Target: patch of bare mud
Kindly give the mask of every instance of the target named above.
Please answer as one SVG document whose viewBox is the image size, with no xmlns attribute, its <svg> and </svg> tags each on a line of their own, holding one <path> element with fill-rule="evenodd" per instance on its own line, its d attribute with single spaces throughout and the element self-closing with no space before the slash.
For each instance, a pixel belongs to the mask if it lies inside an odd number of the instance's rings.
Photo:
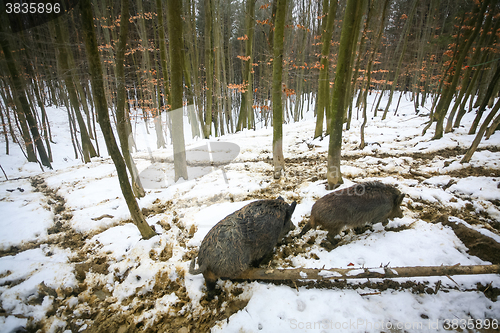
<svg viewBox="0 0 500 333">
<path fill-rule="evenodd" d="M 140 295 L 135 295 L 119 304 L 111 297 L 103 295 L 104 299 L 93 296 L 88 300 L 89 312 L 84 317 L 90 320 L 85 332 L 91 333 L 110 332 L 186 332 L 209 332 L 216 322 L 230 317 L 234 313 L 245 307 L 249 300 L 240 297 L 243 291 L 241 288 L 233 288 L 229 291 L 223 291 L 213 300 L 209 302 L 203 297 L 199 305 L 194 306 L 186 291 L 184 279 L 182 274 L 175 280 L 170 280 L 167 274 L 158 273 L 156 278 L 155 284 L 151 291 Z M 72 330 L 77 331 L 82 328 L 82 322 L 77 315 L 70 319 Z M 167 296 L 175 301 L 168 307 L 162 308 L 160 300 Z"/>
</svg>

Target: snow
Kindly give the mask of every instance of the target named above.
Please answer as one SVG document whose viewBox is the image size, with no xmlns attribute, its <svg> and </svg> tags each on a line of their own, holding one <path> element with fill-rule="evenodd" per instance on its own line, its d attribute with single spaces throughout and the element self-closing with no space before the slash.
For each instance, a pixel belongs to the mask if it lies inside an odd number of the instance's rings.
<svg viewBox="0 0 500 333">
<path fill-rule="evenodd" d="M 2 193 L 2 198 L 0 201 L 0 210 L 4 216 L 1 223 L 2 232 L 0 232 L 0 249 L 4 250 L 23 242 L 31 240 L 46 234 L 46 230 L 52 225 L 52 220 L 53 214 L 44 208 L 43 195 L 40 193 L 33 192 L 29 181 L 22 179 L 15 182 L 4 182 L 0 183 L 0 193 Z M 23 232 L 18 232 L 21 225 Z"/>
<path fill-rule="evenodd" d="M 271 197 L 281 196 L 288 202 L 299 200 L 292 219 L 295 226 L 308 219 L 314 202 L 329 192 L 325 187 L 326 164 L 318 162 L 303 168 L 287 168 L 281 181 L 272 179 L 272 128 L 264 127 L 206 140 L 191 137 L 191 125 L 185 121 L 189 179 L 173 182 L 172 146 L 157 149 L 154 131 L 146 132 L 144 122 L 134 124 L 138 150 L 133 154 L 147 194 L 138 201 L 141 208 L 153 207 L 157 202 L 170 203 L 163 212 L 146 217 L 159 235 L 143 241 L 137 228 L 126 220 L 131 218 L 122 196 L 113 163 L 106 153 L 103 138 L 97 131 L 101 156 L 86 165 L 75 159 L 67 127 L 66 112 L 63 108 L 47 107 L 55 143 L 51 146 L 54 155 L 53 170 L 41 170 L 38 164 L 26 162 L 21 152 L 11 145 L 11 156 L 1 152 L 2 166 L 10 180 L 0 177 L 0 250 L 7 251 L 0 259 L 0 301 L 7 316 L 0 316 L 0 332 L 12 332 L 31 321 L 42 322 L 47 332 L 70 330 L 70 311 L 81 332 L 94 323 L 84 315 L 90 311 L 93 296 L 110 305 L 108 311 L 131 311 L 159 288 L 166 288 L 162 283 L 178 283 L 191 301 L 185 303 L 178 292 L 166 291 L 130 320 L 150 327 L 167 314 L 203 314 L 216 310 L 202 306 L 205 289 L 203 275 L 189 275 L 187 254 L 198 249 L 205 235 L 221 219 L 253 201 L 251 194 L 269 192 Z M 358 150 L 360 120 L 353 119 L 352 128 L 344 133 L 342 170 L 345 188 L 361 181 L 377 180 L 397 186 L 406 195 L 402 207 L 405 217 L 392 219 L 386 227 L 379 223 L 360 235 L 345 231 L 338 247 L 328 251 L 322 244 L 327 232 L 320 230 L 311 230 L 302 238 L 292 240 L 303 247 L 313 234 L 316 238 L 306 251 L 272 262 L 278 268 L 358 268 L 350 275 L 368 268 L 392 267 L 490 264 L 471 254 L 449 226 L 421 219 L 415 209 L 429 206 L 459 211 L 468 207 L 484 224 L 471 224 L 456 216 L 449 216 L 448 221 L 462 224 L 500 242 L 499 232 L 485 224 L 500 221 L 498 177 L 484 175 L 456 176 L 453 172 L 473 168 L 499 169 L 500 153 L 486 148 L 500 146 L 500 133 L 496 132 L 487 140 L 483 140 L 469 163 L 460 164 L 461 155 L 444 158 L 437 151 L 452 148 L 467 148 L 475 137 L 466 132 L 475 115 L 470 112 L 463 117 L 463 126 L 439 140 L 432 140 L 432 127 L 421 137 L 427 118 L 414 115 L 412 102 L 403 97 L 397 117 L 391 114 L 385 122 L 378 117 L 369 120 L 366 129 L 367 147 Z M 348 332 L 389 331 L 394 328 L 407 332 L 442 331 L 445 320 L 498 318 L 500 306 L 476 289 L 478 283 L 500 289 L 500 276 L 492 274 L 404 279 L 395 277 L 395 282 L 416 281 L 431 289 L 440 288 L 437 293 L 414 293 L 411 289 L 329 288 L 292 287 L 261 282 L 218 281 L 218 286 L 227 292 L 240 287 L 238 298 L 249 302 L 244 308 L 213 325 L 212 332 Z M 284 158 L 315 159 L 328 151 L 328 137 L 312 139 L 316 121 L 311 109 L 301 122 L 284 124 Z M 41 176 L 47 185 L 65 199 L 65 208 L 73 217 L 62 224 L 81 236 L 81 248 L 61 245 L 64 239 L 49 232 L 57 217 L 47 196 L 35 190 L 28 177 Z M 85 272 L 84 282 L 78 279 L 77 265 L 92 264 L 103 259 L 107 265 Z M 411 169 L 430 176 L 425 178 L 406 177 Z M 428 154 L 426 160 L 416 160 L 413 153 Z M 320 271 L 320 277 L 338 277 L 335 273 Z M 172 252 L 163 259 L 159 258 L 166 247 Z M 365 283 L 366 279 L 358 279 L 347 284 Z"/>
</svg>

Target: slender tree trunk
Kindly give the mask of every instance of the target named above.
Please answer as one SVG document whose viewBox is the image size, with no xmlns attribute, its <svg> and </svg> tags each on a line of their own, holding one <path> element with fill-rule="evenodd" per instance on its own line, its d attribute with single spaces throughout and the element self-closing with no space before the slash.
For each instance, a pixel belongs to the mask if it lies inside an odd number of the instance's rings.
<svg viewBox="0 0 500 333">
<path fill-rule="evenodd" d="M 4 119 L 3 112 L 4 109 L 0 102 L 0 113 L 2 125 L 2 129 L 4 134 L 6 151 L 6 155 L 9 155 L 9 141 L 7 133 L 7 127 Z M 8 113 L 8 111 L 9 110 L 5 109 L 6 113 Z"/>
<path fill-rule="evenodd" d="M 213 61 L 212 38 L 212 0 L 204 0 L 205 10 L 205 58 L 206 80 L 206 98 L 205 121 L 204 134 L 207 139 L 211 136 L 212 119 L 212 111 L 213 89 Z"/>
<path fill-rule="evenodd" d="M 51 148 L 50 143 L 52 139 L 51 137 L 50 126 L 48 119 L 43 101 L 41 97 L 40 92 L 39 85 L 36 83 L 37 79 L 33 79 L 34 90 L 33 88 L 41 113 L 41 126 L 42 132 L 45 142 L 47 149 L 48 156 L 51 163 L 53 162 Z"/>
<path fill-rule="evenodd" d="M 407 20 L 405 30 L 402 36 L 404 39 L 401 52 L 399 58 L 390 92 L 389 99 L 383 114 L 382 119 L 383 120 L 385 119 L 390 106 L 392 102 L 394 91 L 396 89 L 402 62 L 404 55 L 406 51 L 408 39 L 410 28 L 412 24 L 414 13 L 415 15 L 417 5 L 420 0 L 415 0 L 413 4 L 411 12 Z"/>
<path fill-rule="evenodd" d="M 215 85 L 214 91 L 215 103 L 216 104 L 214 114 L 215 118 L 213 122 L 215 129 L 215 136 L 220 136 L 223 132 L 223 115 L 222 111 L 223 101 L 223 95 L 221 89 L 222 76 L 225 76 L 225 74 L 222 70 L 221 61 L 222 63 L 222 56 L 224 48 L 221 36 L 222 34 L 222 25 L 220 13 L 221 10 L 220 5 L 220 0 L 218 0 L 213 4 L 214 18 L 215 16 L 214 25 L 214 63 Z"/>
<path fill-rule="evenodd" d="M 273 50 L 273 77 L 272 92 L 273 114 L 273 152 L 274 178 L 279 179 L 284 169 L 283 143 L 282 139 L 283 135 L 282 131 L 283 119 L 282 92 L 282 72 L 284 41 L 284 29 L 286 13 L 287 0 L 277 0 L 277 7 L 275 23 Z"/>
<path fill-rule="evenodd" d="M 118 148 L 111 126 L 108 111 L 107 103 L 105 95 L 102 69 L 98 51 L 93 21 L 92 8 L 90 0 L 80 0 L 81 17 L 83 28 L 83 32 L 89 65 L 94 100 L 98 116 L 100 126 L 105 140 L 108 151 L 115 165 L 117 172 L 121 189 L 133 220 L 137 226 L 143 238 L 148 239 L 156 235 L 156 232 L 148 225 L 143 216 L 134 195 L 127 176 L 126 166 Z"/>
<path fill-rule="evenodd" d="M 143 0 L 136 0 L 138 13 L 143 15 L 142 17 L 138 19 L 138 27 L 142 46 L 144 50 L 141 63 L 143 73 L 145 73 L 146 79 L 145 85 L 147 88 L 147 95 L 151 102 L 148 102 L 149 108 L 152 112 L 153 120 L 157 141 L 157 148 L 161 148 L 166 146 L 166 144 L 163 133 L 161 118 L 161 109 L 158 107 L 159 105 L 155 87 L 153 83 L 154 79 L 152 73 L 153 69 L 151 65 L 150 54 L 150 48 L 144 15 L 145 14 L 143 6 Z"/>
<path fill-rule="evenodd" d="M 141 182 L 137 168 L 130 153 L 129 138 L 132 134 L 128 129 L 127 122 L 128 113 L 126 109 L 125 101 L 126 97 L 124 62 L 127 41 L 129 22 L 129 5 L 128 0 L 121 0 L 121 19 L 119 40 L 116 49 L 116 62 L 115 60 L 116 70 L 117 91 L 116 106 L 117 130 L 120 142 L 122 153 L 127 167 L 131 176 L 132 184 L 132 188 L 136 197 L 140 198 L 145 196 L 145 192 Z"/>
<path fill-rule="evenodd" d="M 345 101 L 347 89 L 350 89 L 350 81 L 352 69 L 350 66 L 355 41 L 356 31 L 356 13 L 362 13 L 362 11 L 358 10 L 358 6 L 362 6 L 362 2 L 357 0 L 347 0 L 347 3 L 344 16 L 340 41 L 334 88 L 332 96 L 332 119 L 327 160 L 327 174 L 328 186 L 330 190 L 334 189 L 343 183 L 340 167 L 342 136 L 343 118 L 347 102 Z"/>
<path fill-rule="evenodd" d="M 317 108 L 316 107 L 317 115 L 316 124 L 314 137 L 316 138 L 322 136 L 323 132 L 323 124 L 325 116 L 330 114 L 330 105 L 329 92 L 330 88 L 328 75 L 329 69 L 329 65 L 330 45 L 334 29 L 334 25 L 337 7 L 337 0 L 330 0 L 330 3 L 328 7 L 328 0 L 324 0 L 323 2 L 325 17 L 323 17 L 324 27 L 321 38 L 322 42 L 319 79 L 318 84 L 318 93 L 316 102 Z"/>
<path fill-rule="evenodd" d="M 15 61 L 10 49 L 10 44 L 8 40 L 7 31 L 4 27 L 5 23 L 0 23 L 0 45 L 2 49 L 13 84 L 12 90 L 14 95 L 13 97 L 18 99 L 21 112 L 19 114 L 24 116 L 29 125 L 29 129 L 34 142 L 39 154 L 42 165 L 52 169 L 50 161 L 38 130 L 36 122 L 30 108 L 29 103 L 26 97 L 25 85 L 16 65 Z M 4 15 L 1 15 L 0 20 L 5 22 Z M 31 143 L 31 137 L 24 144 Z M 26 146 L 27 150 L 30 147 Z"/>
<path fill-rule="evenodd" d="M 486 139 L 489 139 L 490 137 L 495 131 L 499 129 L 500 121 L 500 115 L 498 115 L 493 121 L 490 126 L 487 130 L 485 134 Z"/>
<path fill-rule="evenodd" d="M 177 0 L 167 0 L 167 21 L 170 45 L 169 45 L 171 81 L 171 99 L 172 111 L 169 113 L 172 118 L 172 137 L 174 153 L 174 159 L 175 181 L 182 177 L 183 179 L 188 180 L 188 174 L 187 170 L 185 146 L 184 140 L 182 103 L 183 93 L 183 84 L 182 75 L 183 71 L 182 56 L 183 43 L 182 38 L 182 4 Z"/>
<path fill-rule="evenodd" d="M 199 60 L 198 45 L 194 14 L 195 10 L 193 1 L 189 0 L 187 4 L 185 18 L 186 16 L 186 23 L 189 30 L 185 32 L 185 38 L 187 38 L 186 45 L 188 49 L 185 57 L 189 59 L 188 64 L 192 78 L 194 89 L 194 101 L 196 109 L 197 121 L 197 128 L 200 127 L 203 132 L 203 137 L 205 137 L 204 131 L 205 131 L 203 111 L 203 102 L 200 73 L 199 68 Z"/>
<path fill-rule="evenodd" d="M 477 126 L 478 126 L 483 113 L 486 108 L 487 105 L 491 96 L 493 96 L 493 92 L 495 89 L 496 84 L 500 81 L 500 65 L 497 65 L 497 68 L 489 85 L 479 109 L 477 112 L 476 116 L 472 124 L 468 134 L 473 134 L 476 132 Z"/>
<path fill-rule="evenodd" d="M 169 80 L 168 71 L 167 54 L 165 40 L 165 32 L 162 3 L 161 0 L 156 0 L 157 11 L 159 39 L 160 47 L 160 59 L 162 71 L 165 96 L 168 105 L 171 105 L 170 99 Z"/>
<path fill-rule="evenodd" d="M 467 41 L 462 43 L 460 45 L 456 54 L 456 62 L 454 66 L 454 71 L 450 72 L 448 80 L 450 84 L 445 86 L 435 112 L 436 130 L 433 139 L 440 139 L 443 135 L 443 125 L 445 117 L 459 81 L 463 63 L 473 42 L 479 33 L 483 20 L 485 12 L 490 0 L 483 0 L 480 10 L 476 7 L 474 18 L 471 21 L 470 26 L 474 27 L 472 32 L 467 34 Z M 454 72 L 454 74 L 450 73 Z"/>
<path fill-rule="evenodd" d="M 367 99 L 368 93 L 370 89 L 371 79 L 371 71 L 374 59 L 380 44 L 381 38 L 383 34 L 385 18 L 389 2 L 389 0 L 385 0 L 380 18 L 380 24 L 375 43 L 374 42 L 373 50 L 370 56 L 367 67 L 366 72 L 367 79 L 366 82 L 366 88 L 364 92 L 363 103 L 363 122 L 360 129 L 361 136 L 360 137 L 360 144 L 359 148 L 362 149 L 365 147 L 364 129 L 366 125 L 367 121 Z"/>
<path fill-rule="evenodd" d="M 37 162 L 36 154 L 34 148 L 28 125 L 26 121 L 26 118 L 22 112 L 22 107 L 18 98 L 16 98 L 10 95 L 10 91 L 6 89 L 6 96 L 2 96 L 4 101 L 12 101 L 6 105 L 14 103 L 15 107 L 13 111 L 15 123 L 19 130 L 23 139 L 26 150 L 26 154 L 23 149 L 23 152 L 29 162 Z M 10 132 L 12 137 L 15 138 L 14 128 L 10 122 L 10 117 L 8 117 Z M 20 142 L 18 142 L 20 147 L 22 148 Z M 13 141 L 16 142 L 17 140 Z M 8 116 L 8 110 L 7 113 Z"/>
<path fill-rule="evenodd" d="M 453 127 L 453 121 L 455 117 L 455 114 L 459 106 L 462 105 L 462 101 L 465 96 L 468 96 L 469 88 L 472 88 L 471 74 L 472 70 L 480 58 L 482 52 L 484 56 L 485 56 L 489 53 L 485 51 L 482 51 L 482 47 L 477 47 L 473 55 L 469 61 L 470 66 L 467 66 L 464 72 L 459 95 L 456 99 L 453 106 L 452 110 L 449 115 L 447 121 L 445 129 L 445 133 L 451 132 Z M 491 28 L 493 16 L 491 12 L 486 19 L 482 33 L 477 45 L 483 46 L 486 39 Z M 487 44 L 492 45 L 496 36 L 492 32 Z M 492 31 L 496 31 L 500 26 L 500 20 L 497 20 L 497 22 L 492 30 Z M 476 71 L 482 70 L 482 66 L 476 66 Z M 480 63 L 485 61 L 483 59 Z M 486 57 L 481 57 L 485 59 Z M 476 73 L 472 77 L 474 77 Z"/>
<path fill-rule="evenodd" d="M 66 34 L 63 34 L 61 20 L 58 18 L 54 21 L 49 22 L 49 24 L 54 31 L 57 37 L 58 61 L 63 77 L 69 97 L 70 103 L 74 110 L 80 131 L 80 135 L 81 139 L 84 162 L 87 163 L 91 161 L 90 159 L 97 156 L 97 154 L 90 139 L 85 122 L 80 111 L 80 105 L 69 66 L 68 59 L 68 52 L 66 48 L 68 41 Z"/>
<path fill-rule="evenodd" d="M 349 68 L 353 68 L 354 59 L 356 56 L 356 50 L 359 43 L 359 48 L 358 53 L 361 58 L 364 42 L 364 36 L 362 36 L 361 40 L 358 44 L 359 35 L 361 28 L 361 20 L 363 16 L 363 10 L 366 6 L 366 1 L 360 0 L 361 5 L 357 7 L 356 18 L 354 25 L 355 34 L 353 38 L 354 38 L 354 44 L 352 48 L 352 54 L 349 60 Z M 357 80 L 357 76 L 359 69 L 357 68 L 349 73 L 349 77 L 347 81 L 351 86 L 346 91 L 346 95 L 345 100 L 347 104 L 346 105 L 344 111 L 344 122 L 346 122 L 346 130 L 349 130 L 352 116 L 352 112 L 353 96 L 355 96 L 354 90 L 356 86 Z M 365 26 L 369 23 L 370 16 L 368 13 Z M 369 13 L 371 11 L 368 9 Z"/>
<path fill-rule="evenodd" d="M 497 102 L 486 118 L 481 126 L 479 131 L 476 136 L 471 146 L 468 150 L 464 156 L 461 161 L 461 163 L 468 163 L 470 160 L 473 154 L 476 150 L 482 138 L 485 133 L 488 126 L 500 108 L 500 99 L 498 99 Z M 484 103 L 481 107 L 482 109 L 483 107 Z"/>
<path fill-rule="evenodd" d="M 238 118 L 237 131 L 241 131 L 245 127 L 251 128 L 251 123 L 249 123 L 249 115 L 252 111 L 253 99 L 253 92 L 252 81 L 253 77 L 252 72 L 253 54 L 252 49 L 255 26 L 255 20 L 254 16 L 255 12 L 255 6 L 256 0 L 246 0 L 246 17 L 245 15 L 246 22 L 245 24 L 246 28 L 245 55 L 243 60 L 243 84 L 245 87 L 241 97 L 241 102 L 240 113 Z"/>
</svg>

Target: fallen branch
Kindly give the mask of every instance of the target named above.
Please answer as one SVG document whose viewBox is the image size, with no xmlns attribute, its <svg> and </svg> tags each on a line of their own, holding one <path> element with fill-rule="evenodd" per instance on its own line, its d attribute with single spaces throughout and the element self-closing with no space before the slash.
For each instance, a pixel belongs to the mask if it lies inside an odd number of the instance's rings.
<svg viewBox="0 0 500 333">
<path fill-rule="evenodd" d="M 105 218 L 114 218 L 114 216 L 108 214 L 104 214 L 98 217 L 92 218 L 91 219 L 91 220 L 96 221 L 101 220 Z"/>
<path fill-rule="evenodd" d="M 392 268 L 388 267 L 374 268 L 350 268 L 344 269 L 340 268 L 324 269 L 311 269 L 305 268 L 283 269 L 275 269 L 255 268 L 246 271 L 236 279 L 241 280 L 306 280 L 310 279 L 319 280 L 365 279 L 366 278 L 394 278 L 411 277 L 434 276 L 466 275 L 487 274 L 500 274 L 500 265 L 480 265 L 462 266 L 458 264 L 453 266 L 426 266 L 404 267 L 396 267 Z"/>
<path fill-rule="evenodd" d="M 424 172 L 415 171 L 417 170 L 413 170 L 412 171 L 411 166 L 409 170 L 410 174 L 411 174 L 422 177 L 428 179 L 432 177 L 431 175 L 423 173 Z"/>
</svg>

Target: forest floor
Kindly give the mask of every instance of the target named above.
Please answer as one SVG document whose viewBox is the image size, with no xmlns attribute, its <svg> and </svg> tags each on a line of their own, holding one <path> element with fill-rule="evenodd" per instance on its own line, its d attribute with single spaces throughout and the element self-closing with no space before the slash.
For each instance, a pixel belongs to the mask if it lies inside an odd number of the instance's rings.
<svg viewBox="0 0 500 333">
<path fill-rule="evenodd" d="M 373 325 L 380 331 L 413 332 L 432 331 L 405 324 L 419 322 L 443 332 L 453 320 L 479 320 L 484 324 L 500 320 L 500 276 L 496 274 L 415 278 L 277 282 L 219 280 L 217 298 L 208 302 L 202 276 L 188 274 L 189 261 L 195 257 L 204 235 L 222 218 L 254 200 L 282 197 L 288 202 L 298 201 L 292 220 L 296 227 L 277 248 L 269 267 L 288 268 L 378 267 L 500 264 L 500 132 L 481 144 L 469 164 L 458 163 L 475 136 L 465 134 L 475 114 L 466 115 L 463 126 L 439 140 L 430 140 L 432 133 L 420 135 L 426 119 L 411 112 L 411 101 L 401 106 L 398 116 L 370 119 L 367 129 L 367 148 L 359 150 L 359 121 L 353 121 L 352 129 L 344 133 L 342 171 L 346 187 L 361 181 L 376 180 L 395 185 L 406 195 L 402 205 L 404 217 L 394 219 L 385 226 L 379 223 L 343 233 L 335 245 L 330 244 L 323 230 L 310 231 L 301 239 L 296 236 L 308 219 L 314 201 L 326 194 L 326 157 L 328 138 L 312 140 L 314 121 L 311 116 L 300 122 L 284 125 L 286 170 L 280 181 L 272 179 L 271 148 L 272 129 L 266 128 L 221 137 L 208 144 L 204 141 L 188 144 L 190 179 L 174 183 L 170 148 L 148 151 L 146 141 L 138 142 L 139 151 L 134 155 L 148 194 L 139 201 L 148 222 L 159 235 L 144 241 L 129 219 L 126 206 L 121 196 L 114 166 L 109 158 L 95 158 L 89 165 L 67 160 L 67 155 L 55 156 L 55 170 L 42 172 L 18 157 L 2 156 L 2 165 L 11 179 L 0 181 L 0 210 L 5 216 L 0 225 L 0 332 L 309 332 L 330 331 L 359 332 L 372 331 Z M 209 166 L 206 151 L 214 157 L 227 154 L 219 168 Z M 483 326 L 471 331 L 494 332 L 493 326 Z M 52 109 L 54 118 L 65 110 Z"/>
</svg>

